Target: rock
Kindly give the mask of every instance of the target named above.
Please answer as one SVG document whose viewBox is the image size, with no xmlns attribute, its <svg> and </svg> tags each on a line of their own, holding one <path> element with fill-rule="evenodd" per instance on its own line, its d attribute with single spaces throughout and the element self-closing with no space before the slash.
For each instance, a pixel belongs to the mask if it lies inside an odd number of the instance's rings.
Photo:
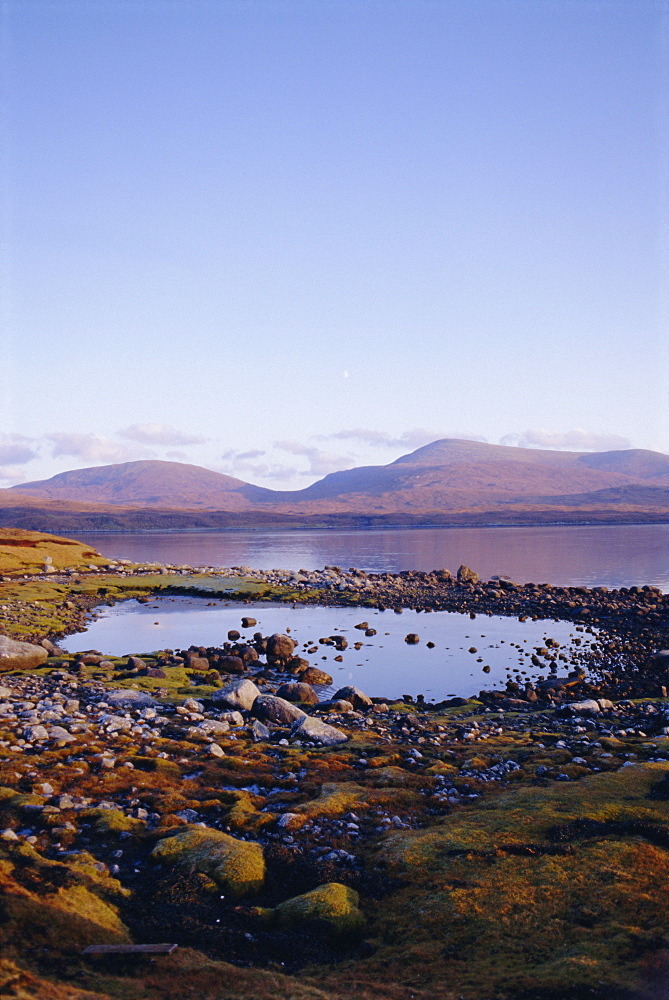
<svg viewBox="0 0 669 1000">
<path fill-rule="evenodd" d="M 219 744 L 213 742 L 208 748 L 209 755 L 219 758 L 224 757 L 225 753 Z"/>
<path fill-rule="evenodd" d="M 324 710 L 328 710 L 335 713 L 346 714 L 354 711 L 354 708 L 351 702 L 341 699 L 336 699 L 323 702 L 320 702 L 318 707 Z"/>
<path fill-rule="evenodd" d="M 284 927 L 298 927 L 306 925 L 315 925 L 337 935 L 345 935 L 360 931 L 364 925 L 364 918 L 359 908 L 359 896 L 356 891 L 345 885 L 333 882 L 324 884 L 302 895 L 291 898 L 279 904 L 273 911 L 275 922 Z"/>
<path fill-rule="evenodd" d="M 232 710 L 230 711 L 221 713 L 220 718 L 220 722 L 229 724 L 234 727 L 244 725 L 244 719 L 240 711 Z"/>
<path fill-rule="evenodd" d="M 206 673 L 210 668 L 209 660 L 203 656 L 189 655 L 186 660 L 185 665 L 189 670 Z"/>
<path fill-rule="evenodd" d="M 233 641 L 238 641 L 241 637 L 240 632 L 234 629 L 228 630 L 227 636 L 228 640 Z"/>
<path fill-rule="evenodd" d="M 280 633 L 275 633 L 267 638 L 267 644 L 266 651 L 268 663 L 275 664 L 287 664 L 294 657 L 295 641 L 287 635 Z"/>
<path fill-rule="evenodd" d="M 254 742 L 263 742 L 269 740 L 271 735 L 269 728 L 261 722 L 257 720 L 254 720 L 251 726 L 251 734 Z"/>
<path fill-rule="evenodd" d="M 277 696 L 288 701 L 312 705 L 318 703 L 318 695 L 310 684 L 302 682 L 289 682 L 280 686 L 276 693 Z"/>
<path fill-rule="evenodd" d="M 372 699 L 355 686 L 346 686 L 339 689 L 332 697 L 332 701 L 341 700 L 350 702 L 355 709 L 363 709 L 372 706 Z"/>
<path fill-rule="evenodd" d="M 234 653 L 242 659 L 245 664 L 256 662 L 259 658 L 258 652 L 254 646 L 249 644 L 238 644 L 235 648 Z"/>
<path fill-rule="evenodd" d="M 301 674 L 309 668 L 309 663 L 306 659 L 296 656 L 294 656 L 285 664 L 275 664 L 278 666 L 284 666 L 287 671 L 298 674 Z"/>
<path fill-rule="evenodd" d="M 593 699 L 587 699 L 582 701 L 569 703 L 561 707 L 560 711 L 564 712 L 568 712 L 574 715 L 592 715 L 600 713 L 600 706 L 598 702 Z"/>
<path fill-rule="evenodd" d="M 254 702 L 252 711 L 259 719 L 272 722 L 281 725 L 289 725 L 305 716 L 304 712 L 295 705 L 276 695 L 259 695 Z"/>
<path fill-rule="evenodd" d="M 210 700 L 218 705 L 224 705 L 236 710 L 249 711 L 260 694 L 258 687 L 248 678 L 236 680 L 213 693 Z"/>
<path fill-rule="evenodd" d="M 160 840 L 152 852 L 151 857 L 155 862 L 171 867 L 177 867 L 191 873 L 198 872 L 207 875 L 225 891 L 235 898 L 258 891 L 264 882 L 265 866 L 262 848 L 257 843 L 239 840 L 222 832 L 213 829 L 198 828 L 184 830 Z"/>
<path fill-rule="evenodd" d="M 67 743 L 75 741 L 76 737 L 71 734 L 68 730 L 60 726 L 51 726 L 48 730 L 48 734 L 50 739 L 58 741 L 58 742 Z"/>
<path fill-rule="evenodd" d="M 318 668 L 309 666 L 299 673 L 300 681 L 311 685 L 321 685 L 328 686 L 333 683 L 333 678 L 327 673 Z"/>
<path fill-rule="evenodd" d="M 419 643 L 420 639 L 419 635 L 415 633 L 410 633 L 405 636 L 404 642 L 408 644 L 415 644 Z"/>
<path fill-rule="evenodd" d="M 25 642 L 21 642 L 10 639 L 0 634 L 0 671 L 19 670 L 30 670 L 42 665 L 48 658 L 48 651 L 41 646 Z"/>
<path fill-rule="evenodd" d="M 220 734 L 221 735 L 228 732 L 230 728 L 230 723 L 225 720 L 217 720 L 207 719 L 199 723 L 196 729 L 206 735 L 215 734 L 213 735 Z M 240 715 L 240 725 L 244 721 Z"/>
<path fill-rule="evenodd" d="M 648 657 L 644 665 L 645 668 L 669 674 L 669 650 L 660 650 Z"/>
<path fill-rule="evenodd" d="M 347 741 L 348 737 L 345 733 L 312 716 L 304 715 L 301 719 L 297 720 L 293 725 L 291 729 L 291 736 L 296 737 L 305 737 L 325 746 L 333 746 Z"/>
<path fill-rule="evenodd" d="M 137 670 L 142 670 L 146 669 L 147 665 L 145 661 L 141 658 L 136 656 L 129 656 L 127 661 L 127 665 L 128 669 Z"/>
<path fill-rule="evenodd" d="M 245 664 L 242 658 L 236 655 L 229 654 L 221 657 L 217 663 L 217 668 L 221 673 L 239 674 L 243 673 L 247 670 Z"/>
<path fill-rule="evenodd" d="M 112 707 L 121 707 L 142 708 L 155 706 L 158 703 L 148 693 L 134 689 L 118 689 L 105 692 L 105 701 Z"/>
<path fill-rule="evenodd" d="M 41 742 L 49 739 L 49 735 L 47 729 L 41 725 L 32 725 L 26 727 L 23 731 L 24 738 L 30 742 Z"/>
<path fill-rule="evenodd" d="M 457 572 L 457 579 L 458 583 L 470 583 L 475 584 L 479 582 L 479 576 L 469 567 L 463 564 L 459 568 Z"/>
<path fill-rule="evenodd" d="M 256 619 L 251 617 L 243 617 L 241 620 L 242 627 L 245 629 L 252 627 L 254 627 L 257 623 Z"/>
</svg>

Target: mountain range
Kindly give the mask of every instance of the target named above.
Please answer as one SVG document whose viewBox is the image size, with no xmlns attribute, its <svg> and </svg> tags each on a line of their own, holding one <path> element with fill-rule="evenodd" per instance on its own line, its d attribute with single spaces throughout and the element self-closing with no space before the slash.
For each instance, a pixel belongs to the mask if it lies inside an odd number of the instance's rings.
<svg viewBox="0 0 669 1000">
<path fill-rule="evenodd" d="M 0 523 L 42 530 L 129 529 L 158 527 L 349 526 L 364 524 L 461 524 L 650 521 L 669 520 L 669 455 L 646 450 L 627 450 L 587 453 L 529 449 L 453 439 L 435 441 L 386 465 L 360 467 L 333 473 L 299 491 L 273 491 L 198 466 L 166 461 L 139 461 L 65 472 L 43 481 L 25 483 L 0 491 Z"/>
</svg>

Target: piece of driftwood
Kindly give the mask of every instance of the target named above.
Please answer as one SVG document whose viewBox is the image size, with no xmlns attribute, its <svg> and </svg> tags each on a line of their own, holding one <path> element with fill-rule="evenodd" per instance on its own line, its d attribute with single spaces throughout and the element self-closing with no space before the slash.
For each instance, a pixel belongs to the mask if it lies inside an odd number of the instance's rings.
<svg viewBox="0 0 669 1000">
<path fill-rule="evenodd" d="M 91 945 L 84 949 L 81 954 L 88 956 L 125 955 L 133 956 L 150 955 L 170 955 L 178 948 L 178 944 L 162 943 L 157 944 L 119 945 Z"/>
</svg>

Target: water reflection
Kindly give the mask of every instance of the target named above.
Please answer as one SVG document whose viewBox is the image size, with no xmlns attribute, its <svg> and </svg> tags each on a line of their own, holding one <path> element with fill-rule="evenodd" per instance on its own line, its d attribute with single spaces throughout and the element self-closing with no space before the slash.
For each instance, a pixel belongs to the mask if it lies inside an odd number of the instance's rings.
<svg viewBox="0 0 669 1000">
<path fill-rule="evenodd" d="M 207 598 L 165 597 L 142 606 L 133 600 L 105 610 L 85 633 L 69 637 L 62 645 L 71 653 L 92 647 L 110 655 L 188 648 L 192 645 L 221 646 L 229 629 L 240 629 L 241 615 L 252 615 L 258 624 L 248 631 L 247 639 L 258 629 L 265 634 L 289 631 L 301 646 L 297 652 L 333 676 L 335 687 L 353 683 L 372 696 L 397 697 L 422 693 L 431 701 L 457 695 L 466 697 L 481 690 L 503 686 L 509 676 L 522 682 L 526 677 L 549 676 L 549 666 L 533 667 L 530 657 L 550 639 L 556 640 L 572 665 L 577 664 L 594 637 L 567 622 L 537 621 L 520 622 L 514 618 L 436 612 L 428 614 L 408 610 L 401 614 L 373 609 L 258 604 L 254 605 L 217 601 L 213 608 Z M 318 644 L 320 638 L 342 633 L 350 644 L 344 652 Z M 369 638 L 353 626 L 365 620 L 378 632 Z M 403 639 L 411 631 L 421 636 L 418 645 L 408 645 Z M 316 644 L 318 653 L 305 653 Z M 357 641 L 363 644 L 357 651 L 353 646 Z M 560 663 L 561 674 L 568 668 Z M 428 640 L 436 645 L 428 649 Z"/>
<path fill-rule="evenodd" d="M 651 584 L 669 591 L 669 525 L 638 525 L 630 526 L 571 526 L 500 528 L 404 529 L 346 531 L 204 532 L 88 533 L 81 536 L 110 558 L 220 566 L 246 565 L 253 568 L 314 569 L 328 565 L 353 566 L 374 572 L 408 569 L 428 570 L 445 567 L 455 570 L 462 562 L 473 567 L 481 576 L 506 575 L 520 582 L 547 582 L 562 586 L 577 585 L 614 587 Z"/>
</svg>

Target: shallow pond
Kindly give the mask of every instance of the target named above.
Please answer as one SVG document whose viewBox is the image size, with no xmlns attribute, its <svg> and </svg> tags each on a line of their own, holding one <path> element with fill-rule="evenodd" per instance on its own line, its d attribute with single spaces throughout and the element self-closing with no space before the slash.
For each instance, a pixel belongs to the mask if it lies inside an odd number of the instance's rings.
<svg viewBox="0 0 669 1000">
<path fill-rule="evenodd" d="M 476 694 L 479 690 L 503 687 L 509 677 L 516 680 L 549 676 L 550 666 L 533 666 L 531 656 L 551 638 L 560 644 L 548 652 L 567 654 L 568 663 L 557 663 L 560 676 L 587 659 L 598 637 L 569 622 L 544 620 L 520 622 L 517 618 L 444 612 L 422 613 L 406 610 L 401 614 L 368 608 L 247 604 L 191 596 L 154 599 L 148 605 L 130 601 L 102 610 L 86 632 L 69 637 L 60 644 L 70 653 L 93 648 L 111 656 L 199 646 L 223 646 L 229 629 L 237 629 L 250 640 L 254 633 L 288 632 L 300 643 L 296 652 L 333 676 L 335 689 L 351 682 L 372 696 L 400 697 L 404 694 L 424 694 L 427 701 Z M 335 634 L 345 636 L 349 644 L 345 652 L 319 643 L 319 639 Z M 255 617 L 258 624 L 244 632 L 241 628 L 241 616 Z M 378 633 L 370 638 L 354 626 L 365 621 Z M 407 633 L 417 633 L 421 640 L 413 646 L 404 642 Z M 318 644 L 318 652 L 309 654 L 306 649 Z"/>
</svg>

